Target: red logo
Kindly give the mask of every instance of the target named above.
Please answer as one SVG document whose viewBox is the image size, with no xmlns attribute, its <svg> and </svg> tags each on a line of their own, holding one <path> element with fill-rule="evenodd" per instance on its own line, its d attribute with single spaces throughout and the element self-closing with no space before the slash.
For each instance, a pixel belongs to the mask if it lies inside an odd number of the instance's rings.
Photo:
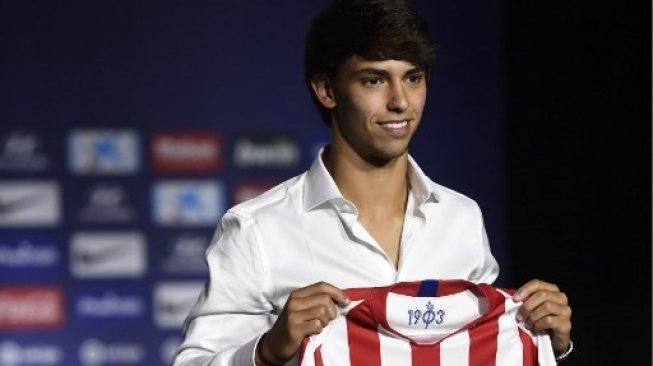
<svg viewBox="0 0 653 366">
<path fill-rule="evenodd" d="M 54 287 L 0 287 L 0 329 L 24 329 L 60 327 L 64 321 L 65 314 L 63 294 L 60 288 Z"/>
<path fill-rule="evenodd" d="M 253 198 L 274 187 L 277 183 L 269 181 L 257 181 L 255 182 L 243 182 L 236 185 L 233 191 L 232 203 L 235 205 Z"/>
<path fill-rule="evenodd" d="M 163 172 L 215 172 L 221 167 L 222 155 L 220 139 L 217 133 L 213 132 L 161 132 L 153 135 L 151 142 L 151 153 L 153 170 Z"/>
</svg>

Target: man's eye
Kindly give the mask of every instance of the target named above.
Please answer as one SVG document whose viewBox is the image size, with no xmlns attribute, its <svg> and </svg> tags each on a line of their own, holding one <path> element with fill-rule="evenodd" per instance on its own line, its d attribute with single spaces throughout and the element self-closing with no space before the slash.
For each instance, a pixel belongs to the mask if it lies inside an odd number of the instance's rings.
<svg viewBox="0 0 653 366">
<path fill-rule="evenodd" d="M 422 75 L 411 75 L 407 77 L 407 81 L 414 84 L 418 83 L 422 81 L 423 77 Z"/>
<path fill-rule="evenodd" d="M 365 78 L 367 79 L 363 79 L 363 84 L 366 85 L 373 86 L 378 85 L 382 83 L 382 79 L 380 78 Z"/>
</svg>

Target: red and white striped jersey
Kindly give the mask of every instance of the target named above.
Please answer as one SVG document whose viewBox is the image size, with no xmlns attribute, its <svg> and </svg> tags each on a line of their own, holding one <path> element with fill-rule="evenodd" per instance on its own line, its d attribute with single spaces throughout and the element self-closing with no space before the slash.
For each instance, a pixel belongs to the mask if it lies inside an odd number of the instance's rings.
<svg viewBox="0 0 653 366">
<path fill-rule="evenodd" d="M 486 284 L 475 284 L 462 280 L 428 280 L 419 282 L 404 282 L 386 287 L 349 289 L 344 291 L 353 302 L 319 334 L 306 338 L 301 347 L 299 362 L 301 366 L 481 366 L 551 366 L 556 365 L 550 339 L 547 334 L 533 334 L 516 321 L 515 316 L 521 303 L 513 301 L 510 293 Z"/>
</svg>

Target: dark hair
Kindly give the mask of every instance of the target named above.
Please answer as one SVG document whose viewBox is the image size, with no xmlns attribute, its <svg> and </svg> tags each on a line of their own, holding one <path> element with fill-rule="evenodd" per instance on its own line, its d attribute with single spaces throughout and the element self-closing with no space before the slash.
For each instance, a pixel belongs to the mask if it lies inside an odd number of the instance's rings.
<svg viewBox="0 0 653 366">
<path fill-rule="evenodd" d="M 345 60 L 354 55 L 370 60 L 376 61 L 393 59 L 407 61 L 424 70 L 428 80 L 435 55 L 435 48 L 425 22 L 417 13 L 407 0 L 335 0 L 314 18 L 306 38 L 304 60 L 304 73 L 305 81 L 322 116 L 325 123 L 329 124 L 329 111 L 320 104 L 312 91 L 311 80 L 315 75 L 323 74 L 330 78 L 335 77 L 339 68 Z"/>
</svg>

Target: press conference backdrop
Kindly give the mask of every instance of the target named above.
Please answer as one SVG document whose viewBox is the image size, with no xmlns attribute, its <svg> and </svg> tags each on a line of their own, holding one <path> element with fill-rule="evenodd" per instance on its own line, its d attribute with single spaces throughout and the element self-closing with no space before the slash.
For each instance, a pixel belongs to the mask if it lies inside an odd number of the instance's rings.
<svg viewBox="0 0 653 366">
<path fill-rule="evenodd" d="M 307 168 L 328 137 L 302 81 L 302 51 L 304 35 L 312 16 L 326 1 L 195 1 L 3 2 L 0 13 L 0 366 L 73 365 L 166 365 L 181 340 L 182 322 L 208 275 L 203 254 L 225 209 L 252 197 Z M 502 127 L 498 59 L 498 6 L 495 2 L 441 1 L 436 4 L 424 0 L 416 2 L 435 36 L 439 52 L 422 124 L 410 151 L 431 178 L 475 198 L 482 206 L 493 249 L 501 264 L 507 264 L 504 246 Z M 509 284 L 505 272 L 499 282 Z"/>
</svg>

